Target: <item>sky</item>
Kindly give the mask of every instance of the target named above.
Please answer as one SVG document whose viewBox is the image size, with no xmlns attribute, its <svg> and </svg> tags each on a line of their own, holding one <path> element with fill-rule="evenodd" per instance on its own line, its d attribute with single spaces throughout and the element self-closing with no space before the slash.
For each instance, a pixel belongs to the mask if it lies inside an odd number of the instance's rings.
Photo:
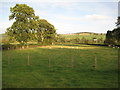
<svg viewBox="0 0 120 90">
<path fill-rule="evenodd" d="M 6 28 L 10 27 L 14 21 L 14 20 L 9 21 L 10 9 L 10 7 L 14 7 L 17 3 L 20 4 L 26 4 L 34 9 L 36 15 L 40 17 L 40 19 L 45 19 L 50 23 L 56 27 L 58 35 L 59 34 L 64 34 L 82 32 L 90 32 L 101 33 L 105 33 L 109 30 L 113 30 L 116 26 L 115 23 L 117 19 L 119 13 L 118 12 L 118 0 L 79 0 L 40 0 L 0 0 L 0 8 L 3 8 L 1 9 L 0 10 L 0 33 L 4 33 L 6 30 Z"/>
</svg>

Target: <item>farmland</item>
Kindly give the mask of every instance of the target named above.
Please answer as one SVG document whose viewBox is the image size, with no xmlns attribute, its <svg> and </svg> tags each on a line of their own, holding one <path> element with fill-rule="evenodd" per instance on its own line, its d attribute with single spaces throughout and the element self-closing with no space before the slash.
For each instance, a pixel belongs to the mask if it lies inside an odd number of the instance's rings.
<svg viewBox="0 0 120 90">
<path fill-rule="evenodd" d="M 120 60 L 120 27 L 119 29 L 120 23 L 120 14 L 117 18 L 116 17 L 117 21 L 114 20 L 116 15 L 110 13 L 116 10 L 116 3 L 113 4 L 111 10 L 111 3 L 98 3 L 93 4 L 93 3 L 88 4 L 76 2 L 68 2 L 63 3 L 55 2 L 50 2 L 42 3 L 37 1 L 33 2 L 23 2 L 19 1 L 10 3 L 9 2 L 3 3 L 8 6 L 2 8 L 8 13 L 3 13 L 4 17 L 1 20 L 4 26 L 0 28 L 4 30 L 0 33 L 0 45 L 1 43 L 0 51 L 2 60 L 0 60 L 1 67 L 0 78 L 1 76 L 0 88 L 2 84 L 2 89 L 11 88 L 43 88 L 109 88 L 114 88 L 118 89 L 120 84 L 119 80 Z M 115 27 L 112 31 L 110 27 Z M 104 7 L 105 12 L 102 11 Z M 117 25 L 113 25 L 114 22 Z M 11 21 L 13 22 L 8 22 L 8 20 Z M 28 6 L 28 4 L 32 6 Z M 17 4 L 14 6 L 12 5 Z"/>
<path fill-rule="evenodd" d="M 6 50 L 2 52 L 3 75 L 3 88 L 117 88 L 118 86 L 118 74 L 117 70 L 118 64 L 118 56 L 117 54 L 118 50 L 117 48 L 103 47 L 86 45 L 76 44 L 61 44 L 63 45 L 57 44 L 59 45 L 45 46 L 41 46 L 33 48 L 20 49 L 12 50 Z"/>
<path fill-rule="evenodd" d="M 87 43 L 92 44 L 104 44 L 104 42 L 106 35 L 104 34 L 96 33 L 92 33 L 86 32 L 85 35 L 82 31 L 80 34 L 57 34 L 59 35 L 58 40 L 59 41 L 59 40 L 61 41 L 60 42 L 57 42 L 55 43 L 60 43 L 63 42 L 62 43 L 66 42 L 64 43 L 85 43 L 89 44 Z M 15 41 L 16 40 L 10 41 L 9 42 L 9 37 L 5 34 L 0 34 L 0 40 L 3 42 L 0 42 L 2 44 L 19 44 L 19 42 Z M 36 40 L 30 40 L 32 41 L 28 41 L 28 44 L 37 44 Z M 98 39 L 97 40 L 97 42 L 94 42 L 93 39 L 94 38 Z M 64 39 L 64 41 L 62 40 L 63 41 L 60 40 L 62 38 Z M 79 39 L 77 41 L 74 39 Z"/>
<path fill-rule="evenodd" d="M 98 33 L 94 34 L 93 33 L 91 34 L 88 33 L 84 34 L 80 33 L 82 34 L 60 34 L 61 36 L 67 39 L 72 39 L 79 38 L 80 39 L 85 38 L 89 40 L 92 40 L 94 38 L 100 39 L 101 37 L 104 41 L 106 36 L 105 34 L 96 34 Z"/>
<path fill-rule="evenodd" d="M 75 43 L 79 43 L 90 44 L 104 44 L 105 39 L 106 35 L 105 33 L 96 33 L 84 32 L 86 33 L 82 32 L 81 33 L 77 33 L 67 34 L 58 34 L 59 38 L 60 41 L 63 42 Z"/>
</svg>

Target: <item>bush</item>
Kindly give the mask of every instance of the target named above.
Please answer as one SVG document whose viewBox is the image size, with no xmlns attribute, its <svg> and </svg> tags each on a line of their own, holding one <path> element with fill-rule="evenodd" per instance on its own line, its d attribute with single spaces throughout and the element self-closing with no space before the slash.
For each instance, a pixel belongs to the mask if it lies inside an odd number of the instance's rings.
<svg viewBox="0 0 120 90">
<path fill-rule="evenodd" d="M 33 48 L 31 47 L 43 46 L 40 44 L 34 44 L 24 45 L 24 46 L 20 44 L 15 45 L 11 44 L 5 44 L 3 45 L 2 46 L 2 50 L 9 50 L 21 48 L 26 48 L 30 47 Z"/>
<path fill-rule="evenodd" d="M 5 45 L 2 45 L 2 50 L 7 50 L 12 49 L 16 49 L 16 45 L 7 44 L 3 44 Z"/>
</svg>

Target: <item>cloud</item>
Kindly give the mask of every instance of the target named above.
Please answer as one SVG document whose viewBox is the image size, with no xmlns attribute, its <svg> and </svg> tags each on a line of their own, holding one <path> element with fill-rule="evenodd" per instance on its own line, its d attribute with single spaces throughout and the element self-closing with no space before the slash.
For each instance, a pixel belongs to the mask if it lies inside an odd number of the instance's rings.
<svg viewBox="0 0 120 90">
<path fill-rule="evenodd" d="M 83 16 L 67 16 L 63 14 L 56 14 L 45 11 L 40 11 L 40 13 L 38 9 L 36 12 L 36 13 L 42 17 L 40 18 L 43 18 L 47 20 L 52 24 L 54 25 L 57 30 L 57 33 L 68 33 L 81 32 L 85 31 L 94 32 L 98 32 L 102 33 L 102 32 L 106 33 L 108 29 L 109 30 L 113 30 L 111 29 L 115 28 L 115 22 L 116 18 L 112 16 L 101 14 L 87 14 Z"/>
<path fill-rule="evenodd" d="M 111 18 L 110 16 L 101 15 L 93 14 L 91 15 L 86 15 L 85 17 L 86 19 L 95 20 L 105 20 Z"/>
<path fill-rule="evenodd" d="M 59 20 L 57 20 L 57 22 L 54 20 L 50 20 L 49 18 L 49 20 L 56 28 L 58 33 L 69 33 L 82 32 L 86 31 L 87 32 L 93 32 L 106 33 L 108 29 L 109 30 L 113 30 L 111 29 L 115 28 L 115 20 L 117 20 L 113 17 L 100 15 L 96 15 L 92 14 L 94 15 L 86 15 L 83 17 L 78 17 L 80 18 L 74 17 L 68 17 L 62 16 L 60 17 L 59 15 Z M 96 19 L 98 20 L 95 20 Z"/>
<path fill-rule="evenodd" d="M 110 20 L 114 17 L 104 15 L 100 15 L 96 14 L 86 15 L 78 17 L 70 16 L 57 15 L 51 14 L 52 15 L 48 14 L 51 16 L 55 17 L 57 19 L 61 19 L 59 20 L 63 19 L 64 21 L 68 20 L 69 21 L 99 21 Z M 44 14 L 47 14 L 47 12 L 44 12 Z"/>
</svg>

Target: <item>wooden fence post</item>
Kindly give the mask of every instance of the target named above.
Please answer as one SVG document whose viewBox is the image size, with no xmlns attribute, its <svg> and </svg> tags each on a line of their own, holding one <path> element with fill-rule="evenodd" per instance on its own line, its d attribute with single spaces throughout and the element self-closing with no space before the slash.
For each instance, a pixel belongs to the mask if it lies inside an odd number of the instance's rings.
<svg viewBox="0 0 120 90">
<path fill-rule="evenodd" d="M 74 59 L 72 54 L 71 61 L 71 66 L 73 69 L 74 65 Z"/>
<path fill-rule="evenodd" d="M 94 66 L 96 70 L 97 68 L 97 56 L 95 54 Z"/>
<path fill-rule="evenodd" d="M 8 64 L 10 64 L 10 57 L 8 53 Z"/>
<path fill-rule="evenodd" d="M 120 70 L 120 49 L 118 47 L 118 70 Z"/>
<path fill-rule="evenodd" d="M 51 67 L 51 63 L 50 56 L 48 60 L 49 67 Z"/>
<path fill-rule="evenodd" d="M 30 65 L 30 57 L 28 52 L 28 65 Z"/>
</svg>

